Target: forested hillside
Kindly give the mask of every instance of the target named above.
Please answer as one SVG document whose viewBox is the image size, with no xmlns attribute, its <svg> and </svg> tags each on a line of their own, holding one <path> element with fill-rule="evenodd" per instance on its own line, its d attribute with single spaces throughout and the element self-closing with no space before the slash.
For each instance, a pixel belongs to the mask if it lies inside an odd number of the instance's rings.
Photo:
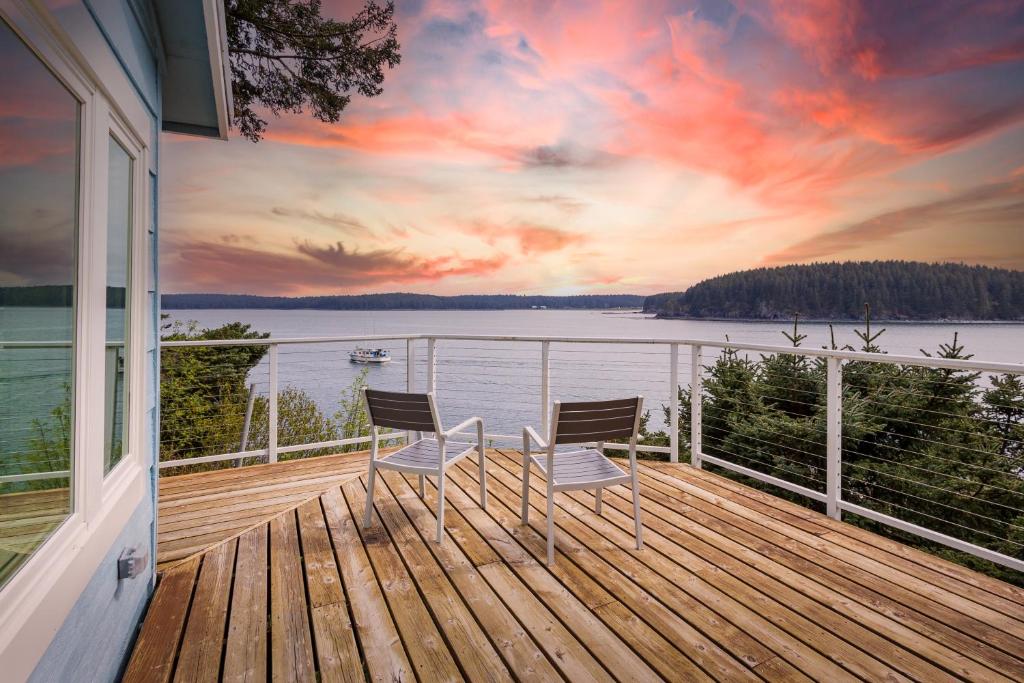
<svg viewBox="0 0 1024 683">
<path fill-rule="evenodd" d="M 164 310 L 183 309 L 304 309 L 327 310 L 486 310 L 546 308 L 559 309 L 590 309 L 639 308 L 645 299 L 638 295 L 626 295 L 530 296 L 520 295 L 479 295 L 439 296 L 409 293 L 386 293 L 381 294 L 295 297 L 276 297 L 226 294 L 165 294 L 162 298 L 162 306 Z"/>
<path fill-rule="evenodd" d="M 826 263 L 765 268 L 736 272 L 705 280 L 682 292 L 656 294 L 645 299 L 644 311 L 664 317 L 785 320 L 798 312 L 804 319 L 851 320 L 862 318 L 865 303 L 870 304 L 875 319 L 902 320 L 1024 320 L 1024 272 L 958 264 L 931 264 L 901 261 L 874 261 L 866 262 Z"/>
</svg>

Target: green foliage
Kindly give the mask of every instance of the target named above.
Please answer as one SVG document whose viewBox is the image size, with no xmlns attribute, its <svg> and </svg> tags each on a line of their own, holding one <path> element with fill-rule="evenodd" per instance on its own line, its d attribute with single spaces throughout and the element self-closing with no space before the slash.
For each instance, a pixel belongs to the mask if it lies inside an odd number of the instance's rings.
<svg viewBox="0 0 1024 683">
<path fill-rule="evenodd" d="M 265 345 L 246 346 L 208 346 L 164 348 L 161 352 L 161 384 L 160 389 L 161 435 L 160 461 L 164 461 L 239 451 L 246 404 L 250 390 L 247 384 L 248 374 L 268 352 Z M 195 323 L 186 324 L 176 323 L 164 326 L 163 341 L 174 341 L 228 339 L 232 340 L 263 339 L 270 335 L 253 332 L 249 324 L 231 323 L 217 328 L 198 330 Z"/>
<path fill-rule="evenodd" d="M 900 261 L 874 261 L 869 262 L 823 263 L 755 269 L 727 274 L 703 281 L 682 292 L 656 294 L 645 299 L 644 311 L 668 317 L 778 320 L 789 318 L 795 310 L 809 318 L 827 320 L 858 320 L 865 302 L 873 302 L 875 317 L 882 319 L 933 320 L 943 319 L 1024 320 L 1024 272 L 963 264 L 934 264 Z M 865 329 L 865 335 L 877 334 Z"/>
<path fill-rule="evenodd" d="M 243 434 L 247 403 L 252 400 L 251 423 L 244 442 L 244 451 L 267 449 L 269 442 L 269 403 L 266 396 L 249 394 L 255 390 L 247 384 L 249 375 L 268 351 L 265 345 L 219 347 L 215 346 L 173 347 L 163 349 L 161 357 L 161 461 L 243 451 Z M 287 386 L 278 391 L 278 447 L 324 442 L 369 435 L 369 427 L 361 392 L 369 370 L 365 369 L 339 396 L 338 409 L 332 414 L 324 413 L 311 396 L 299 388 Z M 252 331 L 249 325 L 232 323 L 213 329 L 198 330 L 196 323 L 182 324 L 178 322 L 165 326 L 164 341 L 224 339 L 265 339 L 268 335 Z M 279 454 L 279 461 L 365 449 L 364 443 L 314 449 Z M 176 469 L 175 473 L 207 470 L 263 462 L 263 457 L 189 465 Z"/>
<path fill-rule="evenodd" d="M 64 383 L 64 399 L 52 409 L 47 419 L 33 418 L 32 423 L 32 436 L 29 440 L 27 452 L 22 455 L 26 463 L 21 469 L 22 472 L 56 472 L 70 469 L 71 439 L 71 384 Z M 39 490 L 67 487 L 68 479 L 63 479 L 44 479 L 5 485 L 5 492 L 17 490 Z"/>
<path fill-rule="evenodd" d="M 335 428 L 338 439 L 346 439 L 370 435 L 369 417 L 365 402 L 362 396 L 362 389 L 367 386 L 368 369 L 364 368 L 350 386 L 342 392 L 339 403 L 339 408 L 334 417 Z M 340 452 L 347 452 L 365 449 L 362 445 L 354 444 L 340 448 Z"/>
<path fill-rule="evenodd" d="M 231 71 L 235 122 L 243 136 L 257 143 L 262 138 L 267 122 L 259 116 L 258 109 L 268 110 L 276 116 L 283 112 L 299 113 L 308 108 L 317 120 L 336 123 L 354 93 L 368 98 L 381 94 L 385 67 L 394 68 L 400 61 L 393 2 L 379 4 L 373 0 L 366 0 L 360 10 L 346 22 L 322 16 L 320 0 L 224 0 Z"/>
<path fill-rule="evenodd" d="M 842 495 L 845 500 L 1024 560 L 1024 380 L 1018 375 L 994 376 L 983 382 L 978 373 L 886 363 L 852 361 L 844 364 L 842 406 Z M 704 368 L 703 452 L 817 491 L 825 492 L 826 418 L 826 364 L 799 356 L 772 353 L 753 360 L 730 349 Z M 1024 586 L 1023 574 L 847 513 L 844 520 Z M 822 508 L 805 497 L 708 465 L 719 473 L 809 507 Z M 679 388 L 680 451 L 689 452 L 689 389 Z M 941 345 L 935 355 L 947 359 L 970 359 L 955 334 L 951 343 Z M 861 334 L 862 350 L 880 352 L 880 331 L 872 331 L 869 317 Z M 669 441 L 664 432 L 644 433 L 644 443 L 659 444 Z M 795 347 L 803 339 L 795 325 L 793 334 L 784 333 Z"/>
<path fill-rule="evenodd" d="M 338 440 L 370 435 L 369 421 L 362 395 L 362 389 L 366 384 L 368 369 L 363 369 L 350 385 L 343 390 L 339 398 L 338 408 L 333 415 L 326 415 L 311 397 L 302 390 L 292 387 L 287 387 L 278 393 L 278 446 L 287 446 Z M 268 446 L 268 406 L 266 397 L 258 397 L 255 402 L 252 434 L 247 449 L 262 449 Z M 280 454 L 279 461 L 363 450 L 368 448 L 368 444 L 349 444 L 345 445 Z"/>
</svg>

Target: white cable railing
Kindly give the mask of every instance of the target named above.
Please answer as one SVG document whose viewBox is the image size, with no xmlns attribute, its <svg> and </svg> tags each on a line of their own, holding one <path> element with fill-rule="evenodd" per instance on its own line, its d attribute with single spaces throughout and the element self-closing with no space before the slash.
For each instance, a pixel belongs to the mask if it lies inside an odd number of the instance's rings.
<svg viewBox="0 0 1024 683">
<path fill-rule="evenodd" d="M 375 375 L 368 383 L 382 388 L 433 391 L 446 413 L 483 414 L 490 442 L 514 447 L 522 424 L 533 424 L 546 431 L 551 402 L 556 399 L 585 399 L 624 394 L 645 394 L 648 405 L 663 405 L 667 444 L 640 443 L 639 449 L 677 462 L 686 440 L 692 466 L 714 465 L 821 503 L 829 516 L 838 519 L 847 512 L 1023 572 L 1021 557 L 975 543 L 948 532 L 960 528 L 983 537 L 987 532 L 970 524 L 975 519 L 1016 531 L 1015 524 L 957 506 L 971 494 L 937 484 L 945 476 L 998 490 L 998 485 L 978 483 L 971 474 L 986 467 L 954 457 L 973 448 L 954 427 L 927 425 L 931 431 L 951 438 L 928 439 L 927 448 L 912 451 L 921 462 L 900 460 L 924 424 L 905 417 L 891 419 L 886 426 L 904 431 L 897 440 L 883 428 L 869 435 L 844 432 L 844 405 L 853 406 L 850 421 L 863 406 L 915 398 L 912 390 L 896 398 L 871 394 L 856 378 L 844 382 L 844 369 L 863 364 L 883 364 L 897 373 L 940 370 L 955 373 L 1024 375 L 1024 365 L 960 359 L 668 338 L 563 337 L 549 336 L 416 334 L 367 336 L 164 342 L 163 348 L 263 346 L 268 357 L 254 373 L 264 373 L 269 429 L 266 448 L 166 460 L 161 468 L 255 457 L 274 463 L 283 454 L 368 443 L 367 435 L 342 439 L 278 442 L 278 399 L 285 387 L 303 383 L 300 377 L 282 381 L 282 368 L 309 365 L 317 378 L 306 387 L 332 382 L 331 373 L 356 345 L 387 347 L 401 371 Z M 807 393 L 806 399 L 784 398 L 785 409 L 809 416 L 801 424 L 814 423 L 811 431 L 792 434 L 786 425 L 761 425 L 755 434 L 736 436 L 735 425 L 742 426 L 747 411 L 764 405 L 743 405 L 743 398 L 713 395 L 720 388 L 706 387 L 708 371 L 727 353 L 738 359 L 749 353 L 767 357 L 791 357 L 794 363 L 816 363 L 822 381 L 802 390 L 794 377 L 769 377 L 761 381 L 761 389 Z M 907 490 L 908 476 L 920 472 L 934 478 L 930 482 L 913 480 L 908 483 L 935 492 L 926 499 Z M 686 379 L 682 392 L 702 399 L 689 402 L 689 426 L 685 427 L 676 394 Z M 1018 491 L 1006 489 L 1008 502 L 984 502 L 1024 512 L 1024 500 Z M 1018 547 L 1014 533 L 1000 534 L 1001 549 Z M 942 406 L 917 406 L 924 420 Z M 896 473 L 883 468 L 887 462 L 907 469 Z M 947 516 L 930 515 L 930 508 L 949 509 Z M 722 428 L 723 406 L 732 431 Z M 387 434 L 385 440 L 403 439 L 405 434 Z M 606 444 L 609 449 L 624 449 L 623 444 Z"/>
<path fill-rule="evenodd" d="M 29 455 L 22 446 L 12 446 L 5 442 L 0 453 L 0 486 L 33 482 L 69 480 L 72 474 L 70 467 L 70 444 L 61 459 L 66 460 L 66 468 L 47 470 L 37 470 L 39 463 L 20 459 Z M 16 362 L 23 363 L 27 361 L 34 364 L 39 372 L 66 376 L 72 363 L 70 351 L 72 347 L 71 341 L 23 341 L 0 340 L 0 351 L 10 352 L 51 350 L 60 351 L 63 356 L 18 358 Z M 39 421 L 38 411 L 28 410 L 29 415 L 19 414 L 6 414 L 0 417 L 0 434 L 10 439 L 28 431 L 36 431 L 36 427 L 25 422 Z M 113 387 L 116 375 L 123 375 L 125 357 L 123 341 L 108 341 L 105 345 L 105 372 L 112 377 L 107 380 Z M 106 423 L 110 430 L 110 438 L 115 440 L 120 429 L 121 412 L 114 392 L 106 392 Z M 30 470 L 13 473 L 7 471 L 13 468 Z M 11 389 L 11 398 L 17 398 L 16 391 Z M 15 428 L 6 423 L 18 423 L 20 427 Z M 62 369 L 58 372 L 54 372 L 55 365 Z"/>
<path fill-rule="evenodd" d="M 167 341 L 161 344 L 164 361 L 193 349 L 254 349 L 257 357 L 237 382 L 248 396 L 231 398 L 229 411 L 216 414 L 168 414 L 165 377 L 161 470 L 214 463 L 275 462 L 283 458 L 323 454 L 369 443 L 362 424 L 351 435 L 308 419 L 293 424 L 291 415 L 320 415 L 353 381 L 349 352 L 362 345 L 388 349 L 393 362 L 371 369 L 367 384 L 382 389 L 435 392 L 443 413 L 452 419 L 481 414 L 491 444 L 519 448 L 524 423 L 547 429 L 551 402 L 642 394 L 652 410 L 646 440 L 638 450 L 677 462 L 683 454 L 695 468 L 713 465 L 815 502 L 835 520 L 849 514 L 1024 572 L 1024 489 L 1016 486 L 1024 474 L 1020 431 L 1000 437 L 979 410 L 956 411 L 936 398 L 968 381 L 979 390 L 997 376 L 1024 377 L 1024 364 L 688 339 L 499 335 L 401 334 L 329 337 Z M 175 389 L 186 402 L 191 395 L 219 396 L 224 389 L 223 368 L 212 362 Z M 732 368 L 740 379 L 756 373 L 758 395 L 746 395 L 742 384 L 729 385 Z M 872 372 L 899 378 L 898 391 L 873 385 Z M 229 437 L 193 444 L 185 437 L 197 431 Z M 1012 456 L 1000 456 L 998 437 L 1013 445 Z M 380 438 L 390 444 L 408 437 L 405 433 L 387 433 Z M 625 449 L 624 444 L 605 444 L 608 449 Z"/>
</svg>

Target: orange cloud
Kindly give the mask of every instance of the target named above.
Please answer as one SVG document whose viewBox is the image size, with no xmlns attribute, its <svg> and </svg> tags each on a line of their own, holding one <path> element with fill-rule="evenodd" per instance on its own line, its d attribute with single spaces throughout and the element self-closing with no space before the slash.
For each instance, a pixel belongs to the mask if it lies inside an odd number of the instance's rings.
<svg viewBox="0 0 1024 683">
<path fill-rule="evenodd" d="M 169 243 L 164 251 L 163 267 L 166 277 L 174 284 L 167 290 L 185 292 L 235 292 L 265 294 L 301 294 L 322 292 L 371 291 L 379 287 L 434 282 L 451 277 L 485 277 L 502 268 L 509 259 L 501 254 L 486 258 L 462 258 L 456 255 L 429 257 L 410 255 L 399 249 L 360 251 L 347 248 L 343 243 L 316 245 L 307 241 L 296 244 L 293 251 L 273 251 L 242 245 L 235 241 L 179 240 Z"/>
<path fill-rule="evenodd" d="M 478 221 L 467 228 L 468 232 L 483 238 L 492 245 L 502 238 L 509 238 L 517 241 L 521 252 L 525 255 L 555 252 L 560 251 L 570 246 L 584 243 L 587 239 L 585 235 L 547 226 L 524 223 L 505 226 L 486 222 Z"/>
</svg>

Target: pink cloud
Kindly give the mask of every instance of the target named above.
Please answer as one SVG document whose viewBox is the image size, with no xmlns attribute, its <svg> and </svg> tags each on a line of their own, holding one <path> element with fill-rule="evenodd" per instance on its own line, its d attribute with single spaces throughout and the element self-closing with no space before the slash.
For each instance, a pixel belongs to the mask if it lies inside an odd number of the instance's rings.
<svg viewBox="0 0 1024 683">
<path fill-rule="evenodd" d="M 258 238 L 283 222 L 309 236 L 337 228 L 346 245 L 299 241 L 293 249 L 240 252 L 187 253 L 204 268 L 175 262 L 173 283 L 221 270 L 238 276 L 238 287 L 298 287 L 306 291 L 395 284 L 472 291 L 510 282 L 531 289 L 671 282 L 682 272 L 709 274 L 760 263 L 886 253 L 889 245 L 908 241 L 909 233 L 953 251 L 946 237 L 962 205 L 934 203 L 1014 173 L 1024 113 L 1024 2 L 1003 0 L 892 2 L 885 0 L 796 0 L 544 2 L 540 0 L 429 0 L 399 5 L 403 64 L 389 75 L 382 98 L 355 101 L 335 126 L 292 115 L 272 122 L 258 158 L 288 170 L 277 182 L 257 183 L 278 215 L 250 230 Z M 175 192 L 173 208 L 189 218 L 222 212 L 226 231 L 242 233 L 239 216 L 252 217 L 251 194 L 226 181 L 201 197 Z M 480 240 L 505 254 L 470 260 L 456 255 L 464 241 Z M 376 246 L 407 240 L 430 252 L 350 249 L 352 240 Z M 269 285 L 228 264 L 236 256 L 266 267 Z M 492 275 L 514 259 L 521 272 Z M 656 246 L 634 239 L 639 234 L 664 237 Z M 333 4 L 342 16 L 356 7 L 347 0 Z M 252 158 L 238 154 L 223 170 Z M 171 144 L 168 154 L 191 154 Z"/>
</svg>

